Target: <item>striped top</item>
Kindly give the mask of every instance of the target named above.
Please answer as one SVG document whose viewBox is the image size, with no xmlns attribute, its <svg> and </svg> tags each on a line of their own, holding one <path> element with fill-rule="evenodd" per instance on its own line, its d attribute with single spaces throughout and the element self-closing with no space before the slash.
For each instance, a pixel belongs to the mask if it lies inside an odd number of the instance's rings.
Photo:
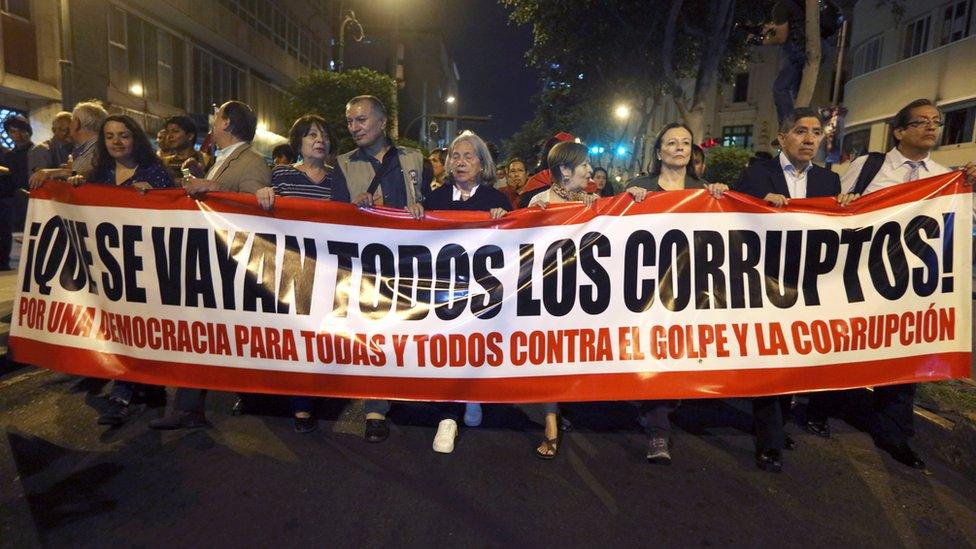
<svg viewBox="0 0 976 549">
<path fill-rule="evenodd" d="M 321 181 L 317 182 L 313 181 L 303 172 L 292 165 L 280 165 L 272 169 L 271 184 L 276 195 L 286 197 L 295 197 L 346 202 L 350 202 L 349 190 L 343 185 L 337 185 L 331 169 Z"/>
</svg>

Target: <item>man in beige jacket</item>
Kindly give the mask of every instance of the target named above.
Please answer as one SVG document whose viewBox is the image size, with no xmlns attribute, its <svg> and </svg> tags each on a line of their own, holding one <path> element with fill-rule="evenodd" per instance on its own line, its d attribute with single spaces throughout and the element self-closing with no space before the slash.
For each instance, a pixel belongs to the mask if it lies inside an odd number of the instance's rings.
<svg viewBox="0 0 976 549">
<path fill-rule="evenodd" d="M 192 178 L 185 185 L 187 194 L 195 197 L 210 191 L 253 193 L 263 187 L 270 186 L 270 171 L 264 158 L 252 149 L 250 141 L 254 138 L 257 122 L 255 114 L 247 104 L 239 101 L 228 101 L 219 107 L 215 115 L 212 132 L 214 144 L 218 147 L 213 164 L 204 176 L 202 168 L 197 161 L 189 160 L 184 164 L 184 168 L 189 168 L 197 177 Z"/>
</svg>

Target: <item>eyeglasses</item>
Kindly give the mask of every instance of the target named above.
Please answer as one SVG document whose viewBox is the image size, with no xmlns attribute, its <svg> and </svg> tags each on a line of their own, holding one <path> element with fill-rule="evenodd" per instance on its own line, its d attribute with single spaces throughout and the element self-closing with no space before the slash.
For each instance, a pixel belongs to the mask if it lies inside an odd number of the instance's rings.
<svg viewBox="0 0 976 549">
<path fill-rule="evenodd" d="M 906 127 L 916 128 L 915 129 L 932 126 L 939 128 L 943 127 L 946 123 L 940 119 L 917 119 L 919 120 L 914 120 L 907 123 Z"/>
</svg>

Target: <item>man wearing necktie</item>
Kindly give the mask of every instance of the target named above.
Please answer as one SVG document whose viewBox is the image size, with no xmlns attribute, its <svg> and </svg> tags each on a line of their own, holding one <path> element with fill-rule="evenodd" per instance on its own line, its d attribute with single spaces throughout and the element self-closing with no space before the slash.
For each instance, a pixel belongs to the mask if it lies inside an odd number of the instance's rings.
<svg viewBox="0 0 976 549">
<path fill-rule="evenodd" d="M 949 173 L 950 169 L 931 159 L 930 152 L 938 146 L 944 119 L 940 111 L 933 102 L 927 99 L 918 99 L 903 107 L 890 122 L 892 138 L 897 145 L 884 155 L 882 162 L 871 165 L 868 154 L 853 160 L 841 181 L 845 193 L 838 197 L 838 202 L 845 205 L 861 196 L 892 186 Z M 875 444 L 903 464 L 918 469 L 925 469 L 925 463 L 907 443 L 914 432 L 914 404 L 915 384 L 899 384 L 874 388 L 872 416 L 869 425 Z M 815 393 L 811 396 L 804 428 L 809 432 L 825 437 L 830 437 L 828 413 L 840 403 L 846 391 Z M 976 168 L 971 161 L 963 168 L 969 185 L 976 179 Z"/>
</svg>

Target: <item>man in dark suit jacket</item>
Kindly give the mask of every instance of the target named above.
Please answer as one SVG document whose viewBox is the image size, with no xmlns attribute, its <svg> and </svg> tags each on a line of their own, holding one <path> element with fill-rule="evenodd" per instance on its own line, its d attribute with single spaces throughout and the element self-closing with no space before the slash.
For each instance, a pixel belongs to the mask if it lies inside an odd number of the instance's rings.
<svg viewBox="0 0 976 549">
<path fill-rule="evenodd" d="M 840 178 L 836 173 L 813 164 L 812 160 L 818 149 L 823 137 L 822 122 L 817 112 L 811 109 L 801 108 L 783 120 L 778 137 L 782 151 L 776 158 L 755 163 L 744 171 L 736 190 L 764 200 L 777 207 L 787 206 L 790 199 L 831 196 L 836 197 L 840 195 Z M 778 472 L 782 469 L 782 448 L 795 448 L 795 442 L 785 434 L 784 424 L 789 412 L 791 395 L 753 398 L 753 406 L 756 436 L 756 462 L 761 469 Z"/>
</svg>

